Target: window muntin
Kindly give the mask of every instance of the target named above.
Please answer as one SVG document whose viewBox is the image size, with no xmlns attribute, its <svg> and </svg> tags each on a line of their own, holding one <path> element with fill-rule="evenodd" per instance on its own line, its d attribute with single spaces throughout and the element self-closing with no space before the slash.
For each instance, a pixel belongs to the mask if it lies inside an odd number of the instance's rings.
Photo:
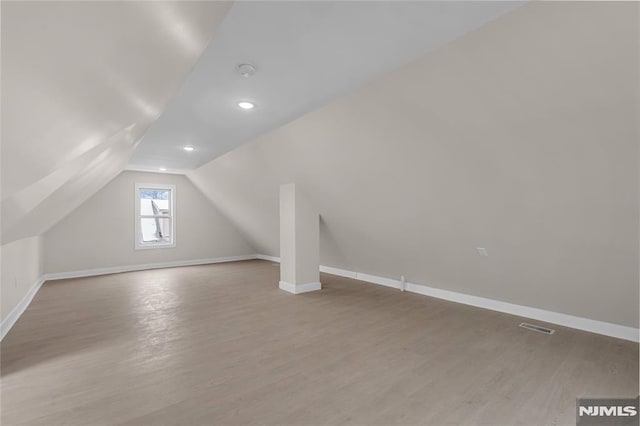
<svg viewBox="0 0 640 426">
<path fill-rule="evenodd" d="M 136 196 L 136 248 L 150 248 L 175 247 L 175 222 L 174 217 L 175 213 L 174 209 L 175 201 L 175 186 L 171 185 L 143 184 L 136 184 L 135 192 Z"/>
</svg>

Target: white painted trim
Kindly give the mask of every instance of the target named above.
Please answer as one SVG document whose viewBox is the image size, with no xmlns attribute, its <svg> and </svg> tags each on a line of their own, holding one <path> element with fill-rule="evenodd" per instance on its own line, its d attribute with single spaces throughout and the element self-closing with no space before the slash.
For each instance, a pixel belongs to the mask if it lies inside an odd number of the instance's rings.
<svg viewBox="0 0 640 426">
<path fill-rule="evenodd" d="M 406 291 L 412 292 L 428 296 L 528 318 L 636 342 L 640 342 L 640 329 L 531 307 L 429 287 L 424 285 L 406 282 Z M 148 264 L 123 266 L 47 274 L 38 279 L 23 298 L 0 324 L 0 340 L 2 340 L 17 320 L 27 308 L 35 295 L 45 281 L 50 280 L 84 277 L 100 275 L 170 267 L 189 266 L 258 259 L 279 262 L 279 257 L 256 254 L 192 260 L 167 262 Z M 320 266 L 320 271 L 326 273 L 399 289 L 401 281 L 392 279 L 325 266 Z M 297 294 L 321 289 L 321 283 L 309 283 L 297 286 L 281 281 L 279 285 L 281 289 Z"/>
<path fill-rule="evenodd" d="M 257 255 L 252 254 L 250 255 L 244 255 L 214 258 L 191 260 L 177 261 L 147 264 L 131 265 L 75 271 L 45 274 L 40 277 L 23 298 L 13 309 L 10 313 L 0 324 L 0 341 L 2 340 L 14 324 L 27 308 L 35 295 L 45 281 L 72 278 L 76 278 L 118 273 L 154 269 L 185 266 L 190 266 L 257 259 Z"/>
<path fill-rule="evenodd" d="M 357 272 L 356 274 L 357 278 L 356 279 L 367 282 L 397 289 L 400 289 L 400 282 L 396 280 L 391 279 L 373 275 L 362 273 Z"/>
<path fill-rule="evenodd" d="M 325 266 L 320 266 L 320 272 L 328 273 L 329 274 L 344 277 L 353 279 L 357 279 L 357 273 L 341 269 Z"/>
<path fill-rule="evenodd" d="M 135 217 L 135 228 L 134 232 L 135 238 L 135 250 L 161 249 L 166 248 L 176 248 L 176 207 L 177 203 L 176 200 L 177 194 L 176 189 L 176 185 L 166 184 L 144 183 L 135 183 L 134 201 Z M 141 221 L 142 217 L 140 209 L 141 205 L 140 189 L 146 189 L 169 190 L 171 194 L 169 212 L 170 212 L 169 216 L 171 223 L 171 242 L 167 243 L 143 243 L 142 238 Z"/>
<path fill-rule="evenodd" d="M 0 324 L 0 340 L 2 340 L 18 319 L 22 315 L 29 305 L 37 292 L 45 281 L 42 277 L 36 281 L 22 299 L 12 310 L 9 314 Z"/>
<path fill-rule="evenodd" d="M 211 264 L 256 259 L 256 255 L 246 255 L 212 258 L 192 260 L 175 261 L 146 264 L 130 265 L 75 271 L 55 273 L 46 274 L 42 277 L 46 280 L 51 280 L 75 278 L 136 271 L 154 269 Z"/>
<path fill-rule="evenodd" d="M 636 342 L 640 342 L 640 329 L 632 327 L 565 314 L 522 305 L 515 304 L 436 288 L 414 283 L 406 282 L 405 290 L 410 292 L 468 305 L 541 321 L 599 334 Z M 393 279 L 321 265 L 319 271 L 330 274 L 355 279 L 366 282 L 393 288 L 400 289 L 400 280 Z M 255 255 L 259 259 L 268 258 L 273 261 L 279 261 L 279 259 L 271 256 Z"/>
<path fill-rule="evenodd" d="M 256 254 L 255 257 L 255 259 L 265 260 L 274 262 L 279 263 L 280 263 L 280 258 L 278 257 L 260 254 Z"/>
<path fill-rule="evenodd" d="M 444 290 L 407 282 L 405 290 L 428 296 L 505 313 L 568 327 L 636 342 L 640 342 L 640 330 L 635 328 L 556 312 L 475 296 Z"/>
<path fill-rule="evenodd" d="M 321 282 L 316 282 L 301 284 L 297 284 L 299 285 L 289 283 L 284 281 L 279 281 L 279 288 L 290 293 L 295 294 L 299 294 L 314 291 L 321 290 Z"/>
</svg>

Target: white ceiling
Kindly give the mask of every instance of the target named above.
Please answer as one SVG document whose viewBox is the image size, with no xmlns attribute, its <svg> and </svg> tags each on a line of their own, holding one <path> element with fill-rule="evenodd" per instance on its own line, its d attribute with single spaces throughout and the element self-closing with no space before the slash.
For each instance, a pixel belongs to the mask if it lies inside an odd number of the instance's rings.
<svg viewBox="0 0 640 426">
<path fill-rule="evenodd" d="M 177 172 L 194 169 L 265 132 L 278 127 L 377 77 L 417 58 L 521 5 L 524 2 L 239 2 L 235 3 L 178 94 L 146 133 L 129 162 L 128 169 L 155 170 L 164 167 Z M 259 71 L 248 80 L 235 72 L 236 65 L 248 62 L 254 64 Z M 238 100 L 253 100 L 258 106 L 252 111 L 242 111 L 235 105 Z M 194 152 L 184 152 L 183 145 L 194 145 Z"/>
<path fill-rule="evenodd" d="M 55 2 L 3 2 L 1 4 L 2 68 L 1 119 L 2 243 L 40 234 L 92 195 L 125 167 L 136 144 L 179 89 L 229 9 L 230 4 L 221 2 Z"/>
<path fill-rule="evenodd" d="M 640 3 L 610 2 L 532 2 L 473 33 L 259 138 L 188 174 L 189 178 L 247 238 L 257 253 L 279 256 L 279 185 L 295 181 L 320 214 L 320 260 L 323 265 L 387 277 L 406 276 L 408 280 L 451 290 L 629 326 L 638 327 L 638 255 L 640 103 Z M 487 247 L 490 257 L 478 256 L 476 247 Z"/>
</svg>

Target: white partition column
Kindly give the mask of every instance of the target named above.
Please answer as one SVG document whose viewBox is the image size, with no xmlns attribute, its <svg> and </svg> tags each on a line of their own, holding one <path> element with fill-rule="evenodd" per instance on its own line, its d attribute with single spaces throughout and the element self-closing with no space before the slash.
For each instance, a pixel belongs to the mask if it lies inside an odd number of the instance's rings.
<svg viewBox="0 0 640 426">
<path fill-rule="evenodd" d="M 280 278 L 279 288 L 294 294 L 302 293 L 321 289 L 321 284 L 319 280 L 319 214 L 294 183 L 282 185 L 280 189 Z"/>
</svg>

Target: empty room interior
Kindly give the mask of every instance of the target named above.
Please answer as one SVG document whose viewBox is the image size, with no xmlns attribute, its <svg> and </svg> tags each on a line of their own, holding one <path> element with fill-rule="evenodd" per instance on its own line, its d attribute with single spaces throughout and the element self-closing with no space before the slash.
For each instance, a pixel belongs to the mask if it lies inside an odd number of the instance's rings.
<svg viewBox="0 0 640 426">
<path fill-rule="evenodd" d="M 0 425 L 114 425 L 638 425 L 640 273 L 640 2 L 432 1 L 1 1 L 1 150 Z"/>
</svg>

